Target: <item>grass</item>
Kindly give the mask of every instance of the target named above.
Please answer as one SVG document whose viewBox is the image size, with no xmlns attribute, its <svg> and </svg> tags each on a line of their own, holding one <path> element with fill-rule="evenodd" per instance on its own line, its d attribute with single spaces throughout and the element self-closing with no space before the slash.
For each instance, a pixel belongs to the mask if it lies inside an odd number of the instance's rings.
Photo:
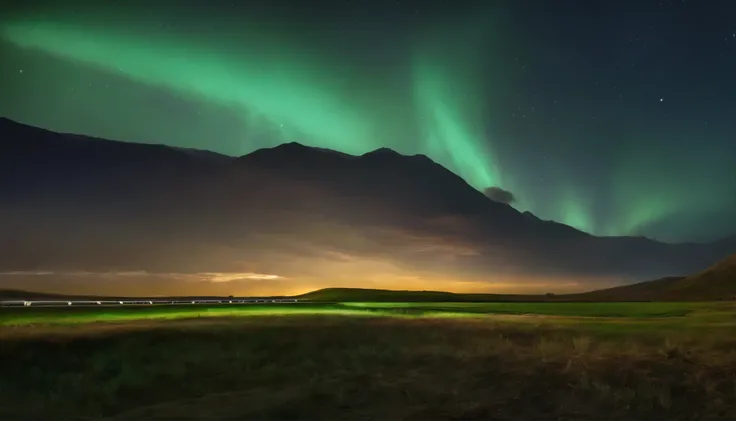
<svg viewBox="0 0 736 421">
<path fill-rule="evenodd" d="M 732 303 L 347 303 L 326 304 L 104 308 L 36 308 L 0 309 L 0 419 L 415 419 L 735 419 L 736 411 L 736 309 Z"/>
<path fill-rule="evenodd" d="M 352 315 L 365 315 L 365 311 L 327 304 L 249 304 L 247 305 L 193 305 L 118 307 L 63 307 L 12 308 L 0 309 L 0 326 L 20 326 L 38 324 L 84 324 L 92 322 L 133 321 L 140 320 L 176 319 L 219 317 L 282 315 L 286 314 L 293 315 L 335 314 Z"/>
<path fill-rule="evenodd" d="M 714 303 L 668 303 L 664 302 L 648 303 L 605 302 L 599 303 L 542 303 L 468 303 L 462 302 L 440 303 L 410 302 L 403 303 L 377 302 L 375 303 L 345 303 L 341 305 L 351 308 L 406 310 L 440 311 L 462 313 L 520 314 L 533 314 L 540 315 L 563 316 L 600 317 L 669 317 L 684 316 L 695 310 L 713 308 Z"/>
</svg>

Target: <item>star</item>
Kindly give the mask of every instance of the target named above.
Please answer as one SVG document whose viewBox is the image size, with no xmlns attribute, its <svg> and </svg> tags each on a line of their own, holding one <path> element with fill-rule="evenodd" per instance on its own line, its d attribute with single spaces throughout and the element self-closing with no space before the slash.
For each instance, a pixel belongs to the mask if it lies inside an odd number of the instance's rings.
<svg viewBox="0 0 736 421">
<path fill-rule="evenodd" d="M 664 102 L 662 101 L 665 99 L 661 98 L 659 100 L 660 102 Z"/>
<path fill-rule="evenodd" d="M 21 69 L 20 68 L 19 73 L 23 73 L 23 69 Z"/>
</svg>

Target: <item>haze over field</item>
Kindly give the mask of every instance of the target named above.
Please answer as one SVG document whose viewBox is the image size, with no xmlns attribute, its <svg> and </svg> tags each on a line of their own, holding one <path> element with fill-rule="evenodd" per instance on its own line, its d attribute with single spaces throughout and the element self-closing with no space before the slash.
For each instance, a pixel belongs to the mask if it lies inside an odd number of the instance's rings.
<svg viewBox="0 0 736 421">
<path fill-rule="evenodd" d="M 258 151 L 235 160 L 196 151 L 110 141 L 53 133 L 2 119 L 0 131 L 9 140 L 0 146 L 0 175 L 11 182 L 2 185 L 2 246 L 9 252 L 0 256 L 3 286 L 34 291 L 97 295 L 294 295 L 325 287 L 342 287 L 506 293 L 579 292 L 665 276 L 696 272 L 736 249 L 736 241 L 730 238 L 716 243 L 672 245 L 634 237 L 595 237 L 565 225 L 545 221 L 490 199 L 426 156 L 404 156 L 385 148 L 357 157 L 291 143 Z"/>
</svg>

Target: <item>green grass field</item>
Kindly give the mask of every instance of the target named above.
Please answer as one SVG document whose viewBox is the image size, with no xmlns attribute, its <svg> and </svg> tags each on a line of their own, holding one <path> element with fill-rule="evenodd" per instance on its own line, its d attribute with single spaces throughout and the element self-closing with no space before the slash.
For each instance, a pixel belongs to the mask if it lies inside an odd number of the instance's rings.
<svg viewBox="0 0 736 421">
<path fill-rule="evenodd" d="M 144 319 L 164 319 L 283 315 L 330 315 L 379 316 L 422 316 L 465 317 L 483 315 L 530 315 L 609 318 L 647 318 L 680 317 L 696 312 L 702 313 L 735 308 L 733 303 L 694 303 L 690 302 L 674 303 L 659 302 L 655 303 L 629 303 L 613 302 L 591 303 L 490 303 L 451 302 L 447 303 L 414 302 L 348 302 L 344 303 L 322 303 L 219 305 L 215 306 L 195 305 L 120 307 L 12 308 L 0 309 L 0 326 L 19 326 L 31 324 L 68 324 L 98 322 L 125 321 Z"/>
<path fill-rule="evenodd" d="M 733 302 L 703 303 L 509 303 L 352 302 L 335 304 L 286 304 L 209 306 L 52 308 L 0 308 L 0 419 L 438 419 L 736 419 L 736 307 Z"/>
</svg>

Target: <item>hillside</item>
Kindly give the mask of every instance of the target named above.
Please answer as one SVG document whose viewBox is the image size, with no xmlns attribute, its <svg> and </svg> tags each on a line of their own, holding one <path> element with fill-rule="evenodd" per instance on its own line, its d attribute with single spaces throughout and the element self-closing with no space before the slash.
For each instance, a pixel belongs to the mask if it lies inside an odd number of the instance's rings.
<svg viewBox="0 0 736 421">
<path fill-rule="evenodd" d="M 736 299 L 736 254 L 727 258 L 700 272 L 686 277 L 673 277 L 591 292 L 578 295 L 582 297 L 594 300 L 626 300 L 634 298 L 663 301 L 671 300 L 676 301 L 705 301 L 728 300 Z"/>
<path fill-rule="evenodd" d="M 409 291 L 351 288 L 326 288 L 300 295 L 293 298 L 313 301 L 334 302 L 544 302 L 548 301 L 555 302 L 571 300 L 576 295 L 543 295 L 521 294 L 497 294 L 475 293 L 456 293 L 436 291 Z"/>
<path fill-rule="evenodd" d="M 723 260 L 701 272 L 685 278 L 672 285 L 669 289 L 672 296 L 680 297 L 684 299 L 709 300 L 717 300 L 721 299 L 728 300 L 736 299 L 736 253 L 728 258 Z"/>
<path fill-rule="evenodd" d="M 668 291 L 675 285 L 685 277 L 667 277 L 664 278 L 611 288 L 587 292 L 579 294 L 571 294 L 570 298 L 574 300 L 609 301 L 666 301 L 672 299 Z"/>
<path fill-rule="evenodd" d="M 313 301 L 338 302 L 446 302 L 469 301 L 487 301 L 501 298 L 504 295 L 488 294 L 459 294 L 447 292 L 435 291 L 402 291 L 373 289 L 351 288 L 326 288 L 300 295 L 295 298 Z"/>
</svg>

